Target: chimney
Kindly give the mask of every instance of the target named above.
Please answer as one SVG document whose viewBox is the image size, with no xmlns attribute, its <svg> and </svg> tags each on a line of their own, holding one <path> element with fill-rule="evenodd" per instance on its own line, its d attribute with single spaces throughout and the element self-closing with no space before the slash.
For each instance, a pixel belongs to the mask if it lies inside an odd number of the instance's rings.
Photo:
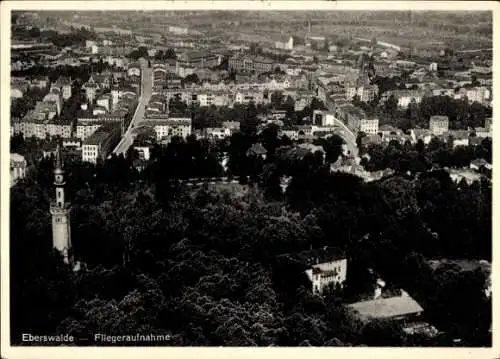
<svg viewBox="0 0 500 359">
<path fill-rule="evenodd" d="M 382 291 L 385 286 L 385 282 L 379 278 L 378 278 L 375 283 L 374 298 L 372 299 L 377 299 L 381 297 L 382 295 Z"/>
</svg>

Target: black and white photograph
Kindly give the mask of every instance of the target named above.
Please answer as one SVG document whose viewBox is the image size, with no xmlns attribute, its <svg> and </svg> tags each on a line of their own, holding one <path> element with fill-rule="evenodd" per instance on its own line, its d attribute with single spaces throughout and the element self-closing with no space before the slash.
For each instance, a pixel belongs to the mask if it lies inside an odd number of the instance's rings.
<svg viewBox="0 0 500 359">
<path fill-rule="evenodd" d="M 449 9 L 433 10 L 430 5 L 395 9 L 371 7 L 351 9 L 282 6 L 244 1 L 246 8 L 219 8 L 168 9 L 175 4 L 163 1 L 162 8 L 147 9 L 142 5 L 94 9 L 90 6 L 43 9 L 43 1 L 26 9 L 12 5 L 2 8 L 2 33 L 7 32 L 7 65 L 2 80 L 2 189 L 2 308 L 8 300 L 8 312 L 1 312 L 9 330 L 7 344 L 13 347 L 387 347 L 493 348 L 492 280 L 493 222 L 493 15 L 499 5 L 488 1 L 481 6 L 449 4 Z"/>
</svg>

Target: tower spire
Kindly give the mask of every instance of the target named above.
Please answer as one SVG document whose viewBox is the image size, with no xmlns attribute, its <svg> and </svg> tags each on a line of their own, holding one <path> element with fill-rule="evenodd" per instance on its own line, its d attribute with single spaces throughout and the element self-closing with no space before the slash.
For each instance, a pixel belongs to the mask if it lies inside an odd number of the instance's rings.
<svg viewBox="0 0 500 359">
<path fill-rule="evenodd" d="M 60 154 L 60 148 L 59 143 L 56 148 L 55 159 L 55 170 L 62 170 L 62 162 Z"/>
</svg>

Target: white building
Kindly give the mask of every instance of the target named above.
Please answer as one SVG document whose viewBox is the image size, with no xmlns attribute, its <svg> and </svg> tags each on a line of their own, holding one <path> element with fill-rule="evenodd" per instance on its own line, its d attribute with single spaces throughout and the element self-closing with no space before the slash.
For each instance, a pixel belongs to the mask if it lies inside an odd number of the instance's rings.
<svg viewBox="0 0 500 359">
<path fill-rule="evenodd" d="M 369 134 L 377 134 L 378 132 L 379 125 L 379 121 L 376 117 L 375 119 L 361 119 L 359 122 L 359 131 Z"/>
<path fill-rule="evenodd" d="M 231 136 L 231 130 L 228 128 L 206 128 L 205 130 L 207 139 L 208 138 L 217 139 L 223 139 L 227 137 Z"/>
<path fill-rule="evenodd" d="M 275 42 L 275 47 L 278 49 L 289 50 L 293 50 L 294 44 L 293 37 L 291 36 L 287 36 Z"/>
<path fill-rule="evenodd" d="M 128 68 L 127 73 L 128 76 L 141 76 L 141 71 L 140 66 L 137 65 L 133 65 Z"/>
<path fill-rule="evenodd" d="M 308 269 L 305 272 L 312 284 L 312 289 L 313 293 L 321 294 L 325 288 L 331 285 L 335 286 L 339 285 L 342 287 L 346 279 L 347 271 L 347 259 L 344 254 L 341 256 L 332 256 L 330 259 L 322 260 L 318 263 L 314 264 Z"/>
<path fill-rule="evenodd" d="M 326 111 L 318 110 L 314 110 L 313 113 L 313 124 L 319 126 L 327 127 L 328 126 L 334 126 L 335 122 L 335 118 L 333 114 L 329 113 Z"/>
<path fill-rule="evenodd" d="M 85 162 L 90 162 L 95 164 L 97 161 L 98 156 L 99 158 L 99 144 L 90 143 L 88 144 L 83 144 L 82 149 L 82 161 Z"/>
<path fill-rule="evenodd" d="M 26 174 L 27 161 L 26 160 L 23 156 L 16 153 L 11 153 L 10 156 L 10 168 L 11 182 L 11 186 L 15 185 L 19 179 L 24 179 Z"/>
<path fill-rule="evenodd" d="M 150 158 L 150 147 L 146 146 L 134 146 L 134 150 L 135 150 L 139 153 L 139 157 L 140 159 L 148 161 Z"/>
<path fill-rule="evenodd" d="M 183 138 L 187 138 L 191 134 L 192 128 L 192 123 L 191 118 L 150 118 L 143 121 L 141 125 L 149 126 L 153 127 L 153 128 L 156 133 L 157 141 L 171 140 L 169 139 L 174 136 L 178 136 Z"/>
<path fill-rule="evenodd" d="M 437 116 L 432 116 L 430 117 L 429 128 L 432 133 L 436 136 L 440 136 L 441 135 L 449 130 L 449 120 L 447 116 L 441 116 L 435 115 Z"/>
</svg>

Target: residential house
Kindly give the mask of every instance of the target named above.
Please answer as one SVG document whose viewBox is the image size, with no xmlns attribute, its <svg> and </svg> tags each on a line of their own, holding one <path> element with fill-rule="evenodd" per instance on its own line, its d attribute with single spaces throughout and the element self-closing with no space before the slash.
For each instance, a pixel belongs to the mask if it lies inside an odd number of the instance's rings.
<svg viewBox="0 0 500 359">
<path fill-rule="evenodd" d="M 273 72 L 275 64 L 273 60 L 262 56 L 250 56 L 243 54 L 237 54 L 228 59 L 228 66 L 230 70 L 243 71 L 254 71 L 257 73 L 264 73 Z"/>
<path fill-rule="evenodd" d="M 158 142 L 169 142 L 173 136 L 178 136 L 183 138 L 187 138 L 191 134 L 192 128 L 192 122 L 191 118 L 177 117 L 169 117 L 165 114 L 160 114 L 155 116 L 151 116 L 147 118 L 141 122 L 141 126 L 145 126 L 152 127 L 156 134 L 156 138 Z"/>
<path fill-rule="evenodd" d="M 347 273 L 347 256 L 343 251 L 335 247 L 325 247 L 318 249 L 313 249 L 301 252 L 293 256 L 304 268 L 304 272 L 311 283 L 311 289 L 313 294 L 322 294 L 329 287 L 333 287 L 333 289 L 338 286 L 342 287 L 346 281 Z"/>
<path fill-rule="evenodd" d="M 446 116 L 441 116 L 435 115 L 437 116 L 430 116 L 429 127 L 430 131 L 436 136 L 439 136 L 448 131 L 449 131 L 449 118 Z"/>
<path fill-rule="evenodd" d="M 434 136 L 433 132 L 430 130 L 416 128 L 418 129 L 411 129 L 410 132 L 411 139 L 412 143 L 416 143 L 420 140 L 422 140 L 425 144 L 429 144 L 431 140 Z"/>
<path fill-rule="evenodd" d="M 492 132 L 492 118 L 487 118 L 485 119 L 485 123 L 484 127 L 487 131 Z"/>
<path fill-rule="evenodd" d="M 485 168 L 489 170 L 492 170 L 492 165 L 482 158 L 478 159 L 476 159 L 470 162 L 470 168 L 478 171 L 482 169 L 483 168 Z"/>
<path fill-rule="evenodd" d="M 234 102 L 238 104 L 248 104 L 252 102 L 256 104 L 264 103 L 265 102 L 263 94 L 261 91 L 255 91 L 250 90 L 246 91 L 240 91 L 236 92 L 234 99 Z"/>
<path fill-rule="evenodd" d="M 220 58 L 216 55 L 205 51 L 188 51 L 178 56 L 176 64 L 176 73 L 179 73 L 179 68 L 209 68 L 213 67 L 218 66 L 220 62 Z"/>
<path fill-rule="evenodd" d="M 231 131 L 239 131 L 240 129 L 240 122 L 238 121 L 223 121 L 222 126 L 224 128 L 226 128 L 230 130 Z"/>
<path fill-rule="evenodd" d="M 293 50 L 294 46 L 294 41 L 292 36 L 279 36 L 275 42 L 275 47 L 276 49 L 287 50 Z"/>
<path fill-rule="evenodd" d="M 469 135 L 470 137 L 469 131 L 465 130 L 453 130 L 445 132 L 442 135 L 443 141 L 447 142 L 451 140 L 454 148 L 458 146 L 468 146 L 469 144 Z"/>
<path fill-rule="evenodd" d="M 231 134 L 231 130 L 228 128 L 220 127 L 222 128 L 206 128 L 205 130 L 205 134 L 206 138 L 218 140 L 216 139 L 223 139 L 229 137 Z"/>
<path fill-rule="evenodd" d="M 141 69 L 140 64 L 136 63 L 133 63 L 128 65 L 127 74 L 130 78 L 130 76 L 136 76 L 140 77 L 141 75 Z"/>
<path fill-rule="evenodd" d="M 387 101 L 393 95 L 396 101 L 399 107 L 406 109 L 412 101 L 417 104 L 421 102 L 424 96 L 424 92 L 420 90 L 391 90 L 393 91 L 388 91 L 383 94 L 382 98 L 382 102 Z"/>
<path fill-rule="evenodd" d="M 480 127 L 470 128 L 469 126 L 468 130 L 470 133 L 474 133 L 477 137 L 484 138 L 492 137 L 492 132 L 488 130 L 484 127 Z"/>
<path fill-rule="evenodd" d="M 313 124 L 317 126 L 324 126 L 322 127 L 330 126 L 334 126 L 335 122 L 335 118 L 333 114 L 328 112 L 329 111 L 318 110 L 314 110 L 313 113 Z"/>
<path fill-rule="evenodd" d="M 49 86 L 50 82 L 49 77 L 47 76 L 35 76 L 37 77 L 33 77 L 31 80 L 30 86 L 33 87 L 42 88 L 46 88 Z"/>
<path fill-rule="evenodd" d="M 374 84 L 370 84 L 370 82 L 367 76 L 360 76 L 359 78 L 353 81 L 349 80 L 345 81 L 345 90 L 346 98 L 349 102 L 357 96 L 361 102 L 369 102 L 375 99 L 378 94 L 378 86 Z"/>
<path fill-rule="evenodd" d="M 24 179 L 26 175 L 27 162 L 24 156 L 21 155 L 16 153 L 11 153 L 10 156 L 10 180 L 11 186 L 15 185 L 20 179 Z"/>
<path fill-rule="evenodd" d="M 247 157 L 259 157 L 265 160 L 267 155 L 267 150 L 263 147 L 261 143 L 254 143 L 247 151 L 246 153 Z"/>
<path fill-rule="evenodd" d="M 107 124 L 101 126 L 97 131 L 83 141 L 82 148 L 82 161 L 85 162 L 97 163 L 98 159 L 105 160 L 112 151 L 115 146 L 119 143 L 121 135 L 121 129 L 119 125 L 115 124 Z"/>
<path fill-rule="evenodd" d="M 63 100 L 68 100 L 72 95 L 72 82 L 71 78 L 63 77 L 61 77 L 56 80 L 56 82 L 51 85 L 51 88 L 57 88 L 60 92 L 62 95 Z"/>
</svg>

